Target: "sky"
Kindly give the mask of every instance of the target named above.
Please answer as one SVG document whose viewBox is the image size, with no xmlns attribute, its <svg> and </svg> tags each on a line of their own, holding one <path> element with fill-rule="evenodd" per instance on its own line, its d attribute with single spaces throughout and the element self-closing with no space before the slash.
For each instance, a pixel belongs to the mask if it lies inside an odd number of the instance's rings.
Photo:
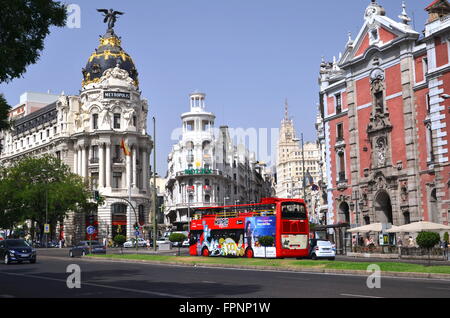
<svg viewBox="0 0 450 318">
<path fill-rule="evenodd" d="M 355 38 L 364 22 L 363 17 L 370 0 L 326 0 L 316 1 L 294 0 L 136 0 L 125 1 L 110 0 L 80 0 L 66 3 L 79 5 L 80 10 L 80 28 L 52 28 L 38 62 L 30 66 L 22 78 L 0 85 L 0 93 L 4 94 L 10 105 L 17 105 L 22 92 L 50 92 L 55 94 L 78 95 L 81 88 L 82 70 L 91 54 L 98 45 L 99 36 L 105 34 L 106 26 L 97 8 L 112 8 L 126 13 L 117 20 L 115 31 L 122 39 L 122 47 L 133 59 L 139 72 L 140 88 L 143 98 L 149 99 L 148 133 L 153 134 L 152 116 L 157 118 L 157 172 L 164 177 L 167 169 L 167 157 L 175 141 L 171 139 L 172 131 L 181 125 L 180 114 L 189 111 L 189 94 L 197 90 L 206 94 L 206 109 L 217 116 L 215 127 L 226 125 L 233 128 L 252 129 L 267 129 L 278 128 L 284 116 L 284 103 L 287 98 L 289 105 L 289 112 L 294 121 L 298 134 L 303 133 L 306 141 L 316 141 L 315 125 L 319 92 L 318 77 L 322 55 L 328 62 L 343 51 L 350 31 Z M 425 8 L 432 0 L 408 0 L 407 11 L 412 19 L 416 31 L 422 32 L 426 18 Z M 402 8 L 402 0 L 377 0 L 386 10 L 387 15 L 398 22 Z"/>
</svg>

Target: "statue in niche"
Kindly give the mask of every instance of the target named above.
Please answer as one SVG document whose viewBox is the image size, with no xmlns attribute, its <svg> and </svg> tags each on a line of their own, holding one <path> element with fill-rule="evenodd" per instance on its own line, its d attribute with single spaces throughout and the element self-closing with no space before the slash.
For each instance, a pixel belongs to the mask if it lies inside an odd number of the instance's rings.
<svg viewBox="0 0 450 318">
<path fill-rule="evenodd" d="M 376 147 L 378 163 L 378 167 L 380 167 L 385 166 L 386 162 L 386 144 L 384 138 L 379 138 L 376 143 Z"/>
<path fill-rule="evenodd" d="M 135 113 L 134 109 L 130 108 L 132 109 L 125 110 L 123 114 L 123 117 L 126 122 L 128 127 L 133 126 L 133 117 Z"/>
<path fill-rule="evenodd" d="M 81 121 L 80 113 L 79 112 L 75 112 L 77 113 L 74 113 L 75 118 L 74 116 L 75 126 L 78 131 L 81 127 L 82 122 Z"/>
<path fill-rule="evenodd" d="M 100 114 L 100 122 L 104 125 L 110 126 L 111 124 L 111 118 L 110 109 L 108 106 L 104 106 Z"/>
</svg>

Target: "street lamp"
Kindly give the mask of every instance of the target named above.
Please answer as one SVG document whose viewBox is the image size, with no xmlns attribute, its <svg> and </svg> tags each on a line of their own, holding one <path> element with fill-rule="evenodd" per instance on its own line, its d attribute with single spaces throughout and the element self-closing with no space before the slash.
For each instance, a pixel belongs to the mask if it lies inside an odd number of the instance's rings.
<svg viewBox="0 0 450 318">
<path fill-rule="evenodd" d="M 45 186 L 46 196 L 46 204 L 45 202 L 46 208 L 45 206 L 46 212 L 44 230 L 45 243 L 45 247 L 48 248 L 48 236 L 45 230 L 45 227 L 48 223 L 48 185 L 51 181 L 52 182 L 57 180 L 53 178 L 46 178 Z M 50 171 L 44 169 L 40 170 L 45 174 Z M 54 171 L 58 172 L 60 170 L 57 168 L 52 171 Z M 50 226 L 49 229 L 50 231 Z"/>
</svg>

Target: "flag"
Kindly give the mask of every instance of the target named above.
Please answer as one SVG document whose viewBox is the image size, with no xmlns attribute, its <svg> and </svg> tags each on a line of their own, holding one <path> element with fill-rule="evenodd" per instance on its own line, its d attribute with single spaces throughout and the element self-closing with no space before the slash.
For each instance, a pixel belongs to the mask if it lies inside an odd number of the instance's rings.
<svg viewBox="0 0 450 318">
<path fill-rule="evenodd" d="M 121 148 L 123 149 L 125 156 L 131 156 L 131 153 L 128 147 L 125 143 L 124 139 L 122 139 L 121 144 Z"/>
</svg>

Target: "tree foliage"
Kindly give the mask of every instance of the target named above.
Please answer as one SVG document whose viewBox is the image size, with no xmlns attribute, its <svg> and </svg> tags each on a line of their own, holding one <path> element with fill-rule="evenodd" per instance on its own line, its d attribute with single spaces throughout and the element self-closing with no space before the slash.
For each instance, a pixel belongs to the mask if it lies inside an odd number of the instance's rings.
<svg viewBox="0 0 450 318">
<path fill-rule="evenodd" d="M 8 121 L 9 111 L 10 111 L 10 107 L 2 94 L 0 94 L 0 131 L 4 130 L 10 127 L 10 125 Z M 0 146 L 1 148 L 1 144 Z"/>
<path fill-rule="evenodd" d="M 265 247 L 269 247 L 273 245 L 274 243 L 274 237 L 272 236 L 263 236 L 258 239 L 258 240 L 261 245 L 261 246 Z"/>
<path fill-rule="evenodd" d="M 438 233 L 432 232 L 420 232 L 417 237 L 416 240 L 417 244 L 422 248 L 430 249 L 437 245 L 440 241 L 440 236 Z"/>
<path fill-rule="evenodd" d="M 44 41 L 46 37 L 50 32 L 50 27 L 55 26 L 60 27 L 64 26 L 67 17 L 66 8 L 63 4 L 58 1 L 48 0 L 0 0 L 1 13 L 0 24 L 0 82 L 7 82 L 19 77 L 26 71 L 26 67 L 37 62 L 44 47 Z"/>
<path fill-rule="evenodd" d="M 27 220 L 31 220 L 35 222 L 42 228 L 46 221 L 50 224 L 55 224 L 59 221 L 62 221 L 69 211 L 79 212 L 84 211 L 90 197 L 90 193 L 83 182 L 82 178 L 77 175 L 70 172 L 70 168 L 58 159 L 49 155 L 37 158 L 31 157 L 24 158 L 8 168 L 3 168 L 0 172 L 0 227 L 7 228 L 12 228 L 17 224 L 21 223 Z"/>
</svg>

